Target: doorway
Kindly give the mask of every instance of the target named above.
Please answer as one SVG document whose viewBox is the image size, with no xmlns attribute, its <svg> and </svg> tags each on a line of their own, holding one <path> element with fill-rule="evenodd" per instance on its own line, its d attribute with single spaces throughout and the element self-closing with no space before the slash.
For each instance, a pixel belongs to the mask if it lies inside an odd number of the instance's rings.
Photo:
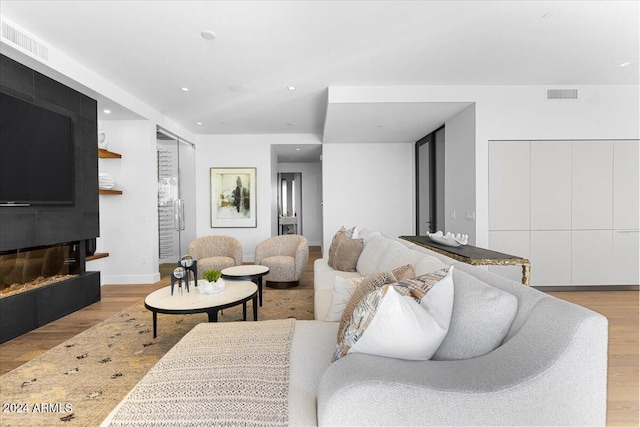
<svg viewBox="0 0 640 427">
<path fill-rule="evenodd" d="M 159 240 L 158 255 L 160 264 L 166 263 L 175 264 L 180 260 L 181 256 L 186 254 L 190 243 L 195 239 L 196 235 L 195 223 L 196 219 L 195 206 L 195 145 L 178 137 L 163 129 L 158 126 L 157 130 L 158 196 L 158 230 Z"/>
<path fill-rule="evenodd" d="M 285 232 L 294 232 L 293 227 L 287 227 L 281 232 L 280 221 L 291 221 L 297 223 L 297 234 L 302 235 L 306 238 L 310 246 L 321 246 L 322 236 L 322 144 L 271 144 L 271 151 L 272 172 L 270 177 L 272 190 L 271 205 L 271 235 L 275 236 Z M 282 191 L 281 174 L 296 174 L 300 175 L 288 175 L 290 180 L 294 176 L 292 184 L 287 184 L 287 188 L 295 189 L 295 208 L 282 207 Z M 290 215 L 288 219 L 280 218 L 285 216 L 288 209 Z"/>
<path fill-rule="evenodd" d="M 445 220 L 445 127 L 443 126 L 416 142 L 415 147 L 416 177 L 416 235 L 425 235 L 440 230 L 444 232 Z"/>
<path fill-rule="evenodd" d="M 302 173 L 295 172 L 293 173 L 278 173 L 278 206 L 279 208 L 278 235 L 291 234 L 303 235 L 302 224 Z"/>
</svg>

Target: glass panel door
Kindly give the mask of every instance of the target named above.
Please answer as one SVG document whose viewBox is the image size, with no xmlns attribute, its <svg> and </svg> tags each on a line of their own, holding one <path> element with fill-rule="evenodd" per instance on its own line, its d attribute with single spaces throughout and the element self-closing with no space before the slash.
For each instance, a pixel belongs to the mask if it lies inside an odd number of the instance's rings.
<svg viewBox="0 0 640 427">
<path fill-rule="evenodd" d="M 193 145 L 158 128 L 157 139 L 158 181 L 158 203 L 159 263 L 177 263 L 181 256 L 187 253 L 188 246 L 195 237 L 195 149 Z"/>
<path fill-rule="evenodd" d="M 180 256 L 186 255 L 190 244 L 196 237 L 196 200 L 195 177 L 195 146 L 189 143 L 180 140 L 178 145 L 179 169 L 179 194 L 181 202 L 181 213 L 182 221 L 180 229 Z"/>
</svg>

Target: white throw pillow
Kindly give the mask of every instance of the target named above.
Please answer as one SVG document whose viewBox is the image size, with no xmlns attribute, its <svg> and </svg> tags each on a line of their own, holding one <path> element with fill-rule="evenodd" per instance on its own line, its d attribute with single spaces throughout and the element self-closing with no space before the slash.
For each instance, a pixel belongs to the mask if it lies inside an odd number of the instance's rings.
<svg viewBox="0 0 640 427">
<path fill-rule="evenodd" d="M 334 360 L 351 353 L 361 353 L 410 360 L 429 360 L 437 350 L 447 333 L 452 313 L 454 292 L 452 274 L 453 266 L 440 271 L 414 279 L 384 286 L 363 298 L 354 312 L 351 319 L 338 343 L 334 356 Z"/>
<path fill-rule="evenodd" d="M 357 286 L 363 279 L 363 277 L 350 278 L 346 278 L 336 275 L 334 281 L 333 290 L 330 305 L 325 318 L 325 321 L 340 321 L 345 308 Z"/>
</svg>

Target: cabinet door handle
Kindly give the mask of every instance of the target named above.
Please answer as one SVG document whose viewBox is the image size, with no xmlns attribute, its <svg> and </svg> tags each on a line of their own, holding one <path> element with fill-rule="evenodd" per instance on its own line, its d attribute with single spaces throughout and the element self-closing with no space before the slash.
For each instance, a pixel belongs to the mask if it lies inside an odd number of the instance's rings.
<svg viewBox="0 0 640 427">
<path fill-rule="evenodd" d="M 614 230 L 618 233 L 639 233 L 640 231 L 640 230 Z"/>
</svg>

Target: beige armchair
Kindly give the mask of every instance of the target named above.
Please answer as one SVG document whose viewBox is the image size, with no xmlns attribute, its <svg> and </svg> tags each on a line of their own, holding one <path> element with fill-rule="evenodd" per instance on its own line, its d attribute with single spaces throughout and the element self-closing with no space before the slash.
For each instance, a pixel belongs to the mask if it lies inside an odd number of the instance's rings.
<svg viewBox="0 0 640 427">
<path fill-rule="evenodd" d="M 197 262 L 198 279 L 202 279 L 202 272 L 211 269 L 221 270 L 225 268 L 243 264 L 243 256 L 242 247 L 239 241 L 233 237 L 220 235 L 213 235 L 211 236 L 205 236 L 197 238 L 190 243 L 188 250 L 188 255 L 192 256 Z"/>
<path fill-rule="evenodd" d="M 274 288 L 285 288 L 298 286 L 301 277 L 307 265 L 309 256 L 309 249 L 307 239 L 299 235 L 283 235 L 269 238 L 256 246 L 254 264 L 264 265 L 270 269 L 269 274 L 265 276 L 266 286 Z"/>
</svg>

